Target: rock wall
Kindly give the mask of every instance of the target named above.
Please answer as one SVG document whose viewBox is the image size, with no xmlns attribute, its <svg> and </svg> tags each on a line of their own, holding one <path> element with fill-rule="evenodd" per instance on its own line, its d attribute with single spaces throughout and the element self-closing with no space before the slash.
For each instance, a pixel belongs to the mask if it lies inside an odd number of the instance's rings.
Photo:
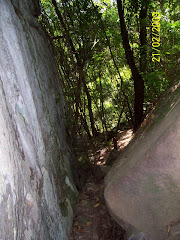
<svg viewBox="0 0 180 240">
<path fill-rule="evenodd" d="M 68 233 L 71 228 L 73 214 L 72 207 L 74 200 L 77 195 L 77 191 L 74 185 L 70 169 L 70 152 L 65 139 L 65 105 L 56 65 L 52 52 L 51 45 L 44 33 L 38 24 L 37 17 L 39 14 L 39 5 L 37 0 L 0 0 L 0 110 L 0 217 L 0 239 L 7 240 L 13 239 L 42 240 L 68 239 Z"/>
<path fill-rule="evenodd" d="M 169 91 L 159 104 L 151 115 L 144 122 L 132 141 L 122 155 L 119 156 L 115 164 L 107 175 L 106 180 L 105 197 L 107 205 L 111 214 L 117 222 L 125 228 L 127 232 L 127 238 L 132 235 L 132 239 L 140 240 L 141 231 L 148 237 L 142 239 L 160 240 L 171 239 L 179 239 L 180 227 L 180 87 L 177 85 Z"/>
</svg>

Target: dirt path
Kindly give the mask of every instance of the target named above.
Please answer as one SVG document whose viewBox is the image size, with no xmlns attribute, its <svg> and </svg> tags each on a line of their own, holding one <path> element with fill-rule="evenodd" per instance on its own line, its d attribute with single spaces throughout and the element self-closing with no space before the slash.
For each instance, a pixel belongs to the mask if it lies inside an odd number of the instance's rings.
<svg viewBox="0 0 180 240">
<path fill-rule="evenodd" d="M 79 196 L 79 200 L 75 208 L 75 217 L 70 239 L 71 240 L 124 240 L 124 230 L 111 218 L 105 205 L 104 196 L 104 180 L 98 181 L 93 174 L 87 180 Z M 94 155 L 98 155 L 97 159 L 99 160 L 95 163 L 99 165 L 102 164 L 106 161 L 111 150 L 111 148 L 103 148 L 97 150 Z M 122 150 L 128 144 L 132 137 L 132 131 L 128 131 L 122 135 L 118 142 L 118 150 Z"/>
<path fill-rule="evenodd" d="M 117 239 L 119 240 L 123 239 L 124 231 L 113 221 L 109 215 L 106 206 L 105 208 L 104 195 L 103 197 L 104 188 L 103 181 L 99 182 L 92 176 L 87 182 L 86 186 L 84 187 L 82 192 L 80 195 L 79 202 L 76 206 L 75 213 L 75 218 L 71 236 L 70 240 L 81 240 L 79 239 L 88 240 L 113 240 Z"/>
</svg>

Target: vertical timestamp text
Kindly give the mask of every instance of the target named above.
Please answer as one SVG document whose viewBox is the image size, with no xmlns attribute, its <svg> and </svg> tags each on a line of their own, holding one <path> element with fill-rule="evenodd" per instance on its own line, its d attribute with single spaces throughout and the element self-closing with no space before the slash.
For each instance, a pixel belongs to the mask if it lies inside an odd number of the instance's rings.
<svg viewBox="0 0 180 240">
<path fill-rule="evenodd" d="M 152 51 L 153 49 L 152 56 L 152 61 L 155 62 L 155 61 L 160 62 L 160 52 L 159 48 L 160 44 L 160 14 L 157 12 L 153 12 L 152 15 Z"/>
</svg>

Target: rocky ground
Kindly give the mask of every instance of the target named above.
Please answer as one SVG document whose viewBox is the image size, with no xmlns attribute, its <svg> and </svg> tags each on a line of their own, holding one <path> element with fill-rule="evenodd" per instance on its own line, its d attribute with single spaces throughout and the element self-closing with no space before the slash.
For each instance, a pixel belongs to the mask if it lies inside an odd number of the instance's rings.
<svg viewBox="0 0 180 240">
<path fill-rule="evenodd" d="M 93 163 L 93 168 L 92 166 L 89 174 L 87 170 L 87 176 L 86 180 L 83 185 L 82 190 L 79 196 L 79 200 L 75 208 L 75 217 L 70 239 L 71 240 L 124 240 L 124 231 L 110 216 L 106 207 L 104 199 L 104 181 L 102 172 L 97 171 L 97 167 L 108 168 L 103 166 L 107 161 L 111 161 L 115 158 L 117 157 L 117 151 L 114 151 L 112 145 L 108 147 L 100 143 L 99 147 L 97 144 L 90 157 L 91 162 Z M 118 149 L 119 154 L 127 144 L 128 144 L 132 137 L 132 130 L 120 132 L 118 143 L 117 141 Z"/>
</svg>

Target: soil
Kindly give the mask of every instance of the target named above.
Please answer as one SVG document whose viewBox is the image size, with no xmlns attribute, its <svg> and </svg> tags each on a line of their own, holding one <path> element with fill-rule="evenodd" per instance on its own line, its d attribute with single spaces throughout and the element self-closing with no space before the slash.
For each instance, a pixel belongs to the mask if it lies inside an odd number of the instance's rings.
<svg viewBox="0 0 180 240">
<path fill-rule="evenodd" d="M 87 168 L 82 180 L 83 184 L 82 189 L 79 194 L 79 198 L 74 210 L 75 216 L 70 238 L 70 240 L 124 240 L 125 230 L 114 221 L 109 214 L 105 204 L 104 195 L 104 179 L 98 180 L 97 176 L 93 172 L 94 167 L 92 166 L 105 164 L 107 160 L 109 155 L 113 149 L 113 143 L 108 146 L 107 142 L 99 141 L 98 143 L 94 143 L 92 148 L 91 155 L 87 157 L 89 157 L 91 163 L 88 168 Z M 131 140 L 133 135 L 132 130 L 120 132 L 118 142 L 117 140 L 118 151 L 121 152 L 124 148 Z"/>
</svg>

